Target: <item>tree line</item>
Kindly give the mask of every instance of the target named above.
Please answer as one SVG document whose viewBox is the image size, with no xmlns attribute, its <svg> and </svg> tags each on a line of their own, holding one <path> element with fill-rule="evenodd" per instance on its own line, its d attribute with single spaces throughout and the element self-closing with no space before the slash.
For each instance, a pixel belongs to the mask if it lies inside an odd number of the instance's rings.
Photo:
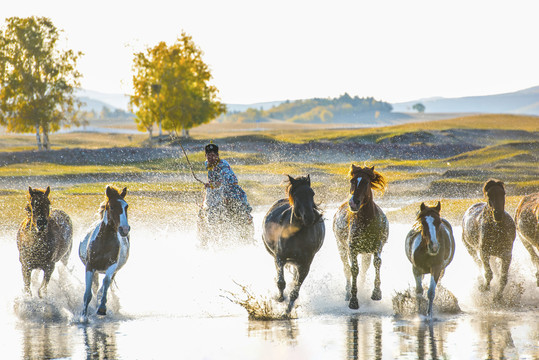
<svg viewBox="0 0 539 360">
<path fill-rule="evenodd" d="M 286 101 L 267 110 L 250 108 L 243 112 L 239 112 L 229 113 L 220 117 L 220 121 L 229 122 L 247 123 L 252 122 L 264 122 L 273 120 L 277 120 L 301 123 L 353 123 L 359 121 L 360 118 L 368 114 L 376 117 L 393 110 L 392 105 L 386 102 L 378 101 L 371 97 L 361 98 L 356 96 L 352 98 L 347 92 L 338 98 L 317 98 L 305 100 Z"/>
<path fill-rule="evenodd" d="M 71 50 L 63 50 L 59 47 L 60 31 L 49 18 L 32 16 L 26 18 L 12 17 L 7 19 L 4 27 L 0 29 L 0 126 L 4 126 L 8 132 L 35 133 L 38 150 L 50 148 L 49 134 L 62 128 L 81 125 L 98 114 L 81 110 L 82 104 L 75 95 L 75 90 L 80 87 L 81 74 L 77 69 L 77 62 L 84 53 Z M 185 133 L 191 128 L 208 122 L 226 112 L 226 106 L 219 101 L 217 88 L 209 84 L 212 76 L 208 66 L 203 62 L 201 49 L 197 47 L 191 36 L 183 31 L 174 44 L 168 45 L 164 42 L 134 55 L 133 74 L 134 94 L 130 98 L 129 109 L 134 115 L 138 130 L 149 132 L 151 141 L 153 128 L 156 124 L 160 131 L 168 131 L 176 134 Z M 106 118 L 124 115 L 104 110 Z"/>
</svg>

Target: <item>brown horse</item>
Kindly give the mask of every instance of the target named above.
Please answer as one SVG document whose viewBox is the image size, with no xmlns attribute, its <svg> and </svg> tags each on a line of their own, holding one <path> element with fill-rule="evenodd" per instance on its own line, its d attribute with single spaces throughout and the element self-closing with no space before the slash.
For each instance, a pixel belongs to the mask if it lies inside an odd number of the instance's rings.
<svg viewBox="0 0 539 360">
<path fill-rule="evenodd" d="M 375 276 L 374 287 L 371 297 L 372 300 L 381 300 L 382 296 L 380 287 L 381 283 L 380 279 L 381 253 L 384 245 L 387 241 L 389 232 L 388 220 L 379 206 L 374 202 L 372 189 L 384 191 L 387 185 L 385 177 L 371 167 L 362 167 L 352 164 L 349 173 L 351 186 L 349 199 L 340 206 L 334 217 L 333 227 L 340 255 L 343 262 L 346 281 L 346 300 L 350 300 L 349 307 L 354 310 L 359 308 L 357 296 L 357 277 L 359 273 L 357 256 L 362 253 L 362 278 L 370 265 L 372 255 L 374 255 Z"/>
<path fill-rule="evenodd" d="M 413 228 L 406 236 L 405 248 L 405 252 L 413 267 L 413 272 L 416 282 L 416 295 L 421 297 L 423 293 L 422 280 L 424 274 L 431 274 L 431 279 L 428 294 L 428 298 L 429 302 L 428 307 L 427 316 L 432 318 L 432 310 L 436 287 L 446 268 L 451 262 L 453 258 L 455 250 L 455 244 L 451 224 L 440 216 L 441 205 L 439 201 L 435 207 L 430 207 L 422 203 L 417 217 L 417 221 Z"/>
<path fill-rule="evenodd" d="M 314 191 L 310 187 L 310 176 L 294 178 L 288 175 L 289 183 L 287 189 L 288 199 L 281 199 L 274 203 L 268 211 L 263 221 L 263 231 L 262 238 L 267 250 L 274 258 L 278 276 L 277 283 L 279 291 L 279 301 L 284 301 L 283 293 L 286 286 L 284 275 L 284 266 L 288 263 L 293 265 L 297 268 L 294 287 L 290 293 L 290 298 L 287 310 L 289 314 L 299 294 L 300 287 L 308 274 L 315 255 L 322 246 L 325 235 L 325 227 L 322 215 L 314 201 Z"/>
<path fill-rule="evenodd" d="M 46 190 L 40 189 L 33 189 L 29 186 L 28 203 L 25 209 L 29 216 L 21 223 L 17 235 L 17 244 L 19 252 L 19 259 L 21 263 L 25 290 L 27 294 L 31 295 L 31 274 L 33 269 L 41 269 L 44 273 L 43 280 L 38 292 L 39 298 L 46 294 L 47 287 L 57 262 L 61 260 L 63 264 L 67 265 L 72 246 L 73 226 L 70 218 L 64 211 L 56 209 L 50 211 L 50 186 Z"/>
<path fill-rule="evenodd" d="M 512 251 L 513 245 L 516 235 L 516 230 L 515 223 L 512 218 L 505 210 L 505 187 L 502 181 L 494 179 L 490 179 L 483 185 L 483 191 L 484 195 L 487 199 L 487 203 L 481 202 L 473 205 L 467 209 L 464 215 L 462 224 L 463 230 L 462 240 L 466 248 L 475 261 L 479 266 L 483 266 L 484 270 L 485 284 L 480 287 L 484 292 L 490 290 L 490 284 L 493 277 L 493 273 L 490 264 L 490 256 L 501 258 L 501 274 L 499 290 L 494 297 L 495 302 L 500 300 L 508 280 L 508 273 L 512 258 Z"/>
<path fill-rule="evenodd" d="M 532 261 L 536 267 L 537 270 L 536 275 L 537 286 L 539 286 L 539 258 L 538 254 L 539 246 L 539 193 L 535 193 L 526 196 L 521 200 L 517 208 L 515 216 L 515 221 L 518 233 L 523 244 L 529 253 Z"/>
<path fill-rule="evenodd" d="M 83 311 L 82 315 L 86 317 L 88 306 L 92 298 L 92 284 L 98 280 L 97 276 L 100 272 L 105 274 L 100 292 L 102 292 L 101 302 L 97 311 L 97 315 L 106 315 L 107 292 L 110 285 L 116 274 L 126 262 L 128 258 L 130 245 L 129 236 L 130 227 L 128 223 L 127 212 L 128 204 L 124 199 L 127 193 L 127 188 L 124 188 L 121 193 L 115 187 L 106 186 L 106 199 L 101 205 L 99 211 L 101 219 L 93 225 L 79 246 L 79 257 L 85 266 L 86 272 L 85 280 L 86 286 L 84 297 Z"/>
</svg>

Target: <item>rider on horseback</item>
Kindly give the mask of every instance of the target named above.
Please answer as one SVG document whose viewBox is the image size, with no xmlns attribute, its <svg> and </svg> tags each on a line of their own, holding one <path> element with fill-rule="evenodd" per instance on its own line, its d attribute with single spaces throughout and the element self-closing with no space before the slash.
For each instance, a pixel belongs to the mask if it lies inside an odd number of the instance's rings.
<svg viewBox="0 0 539 360">
<path fill-rule="evenodd" d="M 252 218 L 251 213 L 252 209 L 248 202 L 246 194 L 242 188 L 238 185 L 238 181 L 228 162 L 219 158 L 219 147 L 215 144 L 211 143 L 205 146 L 205 154 L 206 158 L 205 165 L 208 172 L 208 183 L 205 184 L 206 192 L 204 207 L 210 216 L 223 210 L 227 213 L 231 214 L 238 220 L 248 223 L 252 223 Z"/>
</svg>

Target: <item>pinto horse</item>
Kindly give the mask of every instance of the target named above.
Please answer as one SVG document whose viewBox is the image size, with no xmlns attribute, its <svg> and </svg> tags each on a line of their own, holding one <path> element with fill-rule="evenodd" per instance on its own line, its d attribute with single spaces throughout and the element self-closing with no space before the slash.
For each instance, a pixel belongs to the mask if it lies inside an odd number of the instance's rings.
<svg viewBox="0 0 539 360">
<path fill-rule="evenodd" d="M 350 300 L 349 307 L 354 310 L 359 308 L 357 296 L 357 278 L 359 271 L 357 256 L 362 253 L 362 276 L 363 278 L 371 262 L 371 254 L 374 255 L 375 276 L 374 287 L 371 298 L 373 300 L 381 300 L 382 296 L 380 288 L 381 283 L 380 279 L 381 253 L 384 245 L 387 241 L 389 232 L 388 220 L 379 206 L 374 202 L 372 189 L 384 191 L 387 185 L 386 178 L 372 167 L 363 167 L 352 164 L 349 173 L 351 186 L 349 199 L 340 206 L 334 217 L 333 227 L 340 255 L 343 263 L 346 280 L 346 300 Z"/>
<path fill-rule="evenodd" d="M 46 294 L 48 284 L 55 267 L 55 262 L 61 261 L 66 266 L 70 255 L 72 247 L 73 227 L 71 219 L 64 211 L 56 209 L 50 211 L 50 186 L 46 190 L 40 189 L 33 189 L 29 186 L 28 203 L 25 209 L 28 215 L 26 219 L 21 223 L 17 233 L 17 244 L 19 252 L 19 259 L 21 263 L 25 290 L 27 294 L 31 295 L 31 274 L 33 269 L 42 269 L 44 273 L 43 281 L 38 291 L 39 298 Z"/>
<path fill-rule="evenodd" d="M 477 203 L 468 208 L 464 214 L 462 226 L 463 230 L 462 240 L 468 252 L 479 266 L 483 266 L 484 270 L 485 284 L 480 287 L 480 289 L 486 291 L 490 290 L 490 284 L 493 277 L 493 273 L 490 264 L 490 257 L 493 256 L 501 259 L 501 274 L 499 290 L 494 298 L 495 302 L 500 300 L 508 280 L 508 273 L 512 258 L 512 251 L 513 245 L 516 235 L 516 228 L 515 223 L 510 215 L 504 210 L 505 206 L 505 187 L 502 181 L 494 179 L 490 179 L 483 185 L 483 192 L 488 201 L 487 203 Z"/>
<path fill-rule="evenodd" d="M 300 287 L 308 274 L 315 255 L 322 246 L 325 235 L 325 227 L 321 212 L 314 201 L 314 192 L 311 187 L 310 176 L 294 178 L 288 175 L 289 183 L 286 190 L 288 198 L 282 199 L 274 203 L 268 211 L 263 221 L 263 231 L 262 238 L 267 250 L 274 258 L 277 271 L 277 286 L 279 290 L 279 301 L 284 301 L 283 293 L 286 286 L 284 275 L 284 266 L 289 263 L 296 267 L 294 286 L 291 292 L 287 310 L 289 314 L 299 294 Z"/>
<path fill-rule="evenodd" d="M 535 193 L 524 197 L 520 202 L 516 210 L 515 219 L 516 226 L 522 242 L 524 246 L 529 253 L 534 264 L 537 270 L 536 274 L 537 286 L 539 286 L 539 258 L 538 254 L 539 246 L 539 193 Z"/>
<path fill-rule="evenodd" d="M 99 272 L 105 274 L 101 288 L 102 292 L 101 302 L 97 311 L 97 315 L 106 315 L 107 291 L 116 274 L 128 260 L 130 246 L 129 235 L 130 228 L 127 214 L 128 204 L 124 199 L 127 193 L 127 188 L 123 189 L 121 193 L 115 187 L 106 186 L 106 199 L 101 205 L 99 211 L 101 219 L 93 225 L 79 246 L 79 256 L 85 267 L 86 274 L 85 279 L 86 287 L 84 297 L 83 317 L 87 315 L 87 309 L 92 297 L 92 283 L 97 284 Z"/>
<path fill-rule="evenodd" d="M 421 297 L 423 293 L 422 280 L 424 274 L 431 274 L 431 279 L 428 294 L 428 307 L 427 316 L 432 318 L 432 308 L 435 295 L 435 291 L 438 281 L 442 277 L 446 267 L 450 264 L 453 258 L 455 250 L 455 243 L 452 228 L 448 221 L 440 217 L 441 205 L 439 201 L 435 207 L 430 207 L 422 203 L 417 217 L 417 221 L 413 228 L 406 236 L 405 249 L 406 254 L 413 267 L 413 272 L 416 283 L 416 295 Z"/>
</svg>

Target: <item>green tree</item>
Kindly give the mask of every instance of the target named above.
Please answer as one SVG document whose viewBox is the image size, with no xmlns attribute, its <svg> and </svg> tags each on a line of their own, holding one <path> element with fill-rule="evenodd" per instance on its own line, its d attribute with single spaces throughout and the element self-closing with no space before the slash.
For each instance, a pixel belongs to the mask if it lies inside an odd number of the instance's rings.
<svg viewBox="0 0 539 360">
<path fill-rule="evenodd" d="M 77 111 L 80 107 L 80 103 L 73 94 L 75 88 L 80 86 L 78 79 L 82 76 L 76 69 L 76 61 L 83 53 L 71 50 L 63 51 L 58 49 L 59 31 L 47 17 L 32 17 L 24 18 L 13 17 L 6 19 L 5 29 L 0 31 L 0 124 L 6 127 L 9 132 L 35 132 L 38 149 L 49 149 L 49 134 L 72 124 L 78 125 Z"/>
<path fill-rule="evenodd" d="M 423 113 L 425 110 L 425 106 L 421 103 L 417 103 L 412 106 L 412 109 L 417 111 L 419 113 Z"/>
<path fill-rule="evenodd" d="M 134 94 L 130 100 L 130 110 L 134 112 L 136 116 L 135 120 L 140 131 L 148 131 L 151 139 L 153 126 L 157 125 L 164 130 L 173 132 L 186 134 L 192 127 L 206 123 L 226 112 L 226 106 L 217 99 L 218 89 L 208 84 L 212 76 L 209 69 L 202 59 L 202 52 L 196 45 L 190 36 L 183 32 L 173 45 L 168 46 L 165 42 L 161 42 L 154 47 L 135 54 L 133 69 L 135 73 L 133 77 Z"/>
</svg>

